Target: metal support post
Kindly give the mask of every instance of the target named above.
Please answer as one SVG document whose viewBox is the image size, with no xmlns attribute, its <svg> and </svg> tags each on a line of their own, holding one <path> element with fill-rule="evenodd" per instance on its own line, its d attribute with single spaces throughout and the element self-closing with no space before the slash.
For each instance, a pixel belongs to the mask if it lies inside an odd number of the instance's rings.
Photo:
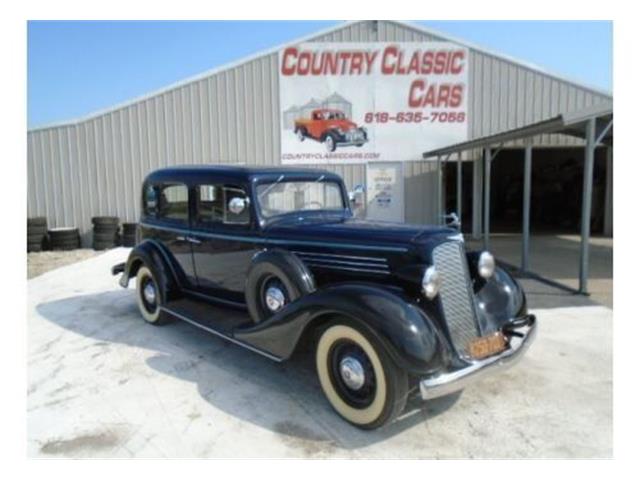
<svg viewBox="0 0 640 480">
<path fill-rule="evenodd" d="M 472 239 L 480 239 L 482 230 L 482 190 L 483 160 L 482 154 L 473 160 L 473 184 L 472 199 L 473 197 L 472 206 Z"/>
<path fill-rule="evenodd" d="M 531 190 L 532 164 L 532 147 L 529 142 L 525 148 L 524 166 L 523 187 L 522 243 L 521 267 L 522 271 L 529 271 L 530 231 L 530 212 Z"/>
<path fill-rule="evenodd" d="M 593 182 L 594 157 L 596 126 L 596 121 L 594 117 L 587 121 L 585 136 L 586 140 L 583 185 L 582 211 L 581 234 L 580 268 L 579 285 L 579 293 L 588 294 L 589 256 L 589 249 L 591 209 Z"/>
<path fill-rule="evenodd" d="M 462 224 L 462 156 L 461 152 L 457 152 L 457 166 L 456 189 L 456 208 L 458 219 L 460 223 L 460 231 Z"/>
<path fill-rule="evenodd" d="M 491 177 L 491 151 L 489 147 L 484 150 L 484 233 L 483 247 L 485 250 L 489 250 L 490 236 L 490 199 Z"/>
<path fill-rule="evenodd" d="M 613 146 L 608 146 L 606 153 L 606 186 L 605 195 L 604 218 L 603 234 L 609 237 L 613 237 L 613 190 L 612 192 L 613 184 L 613 167 L 612 163 L 613 159 Z"/>
<path fill-rule="evenodd" d="M 442 203 L 442 164 L 441 157 L 439 154 L 437 157 L 437 181 L 436 196 L 437 194 L 436 202 L 436 206 L 437 224 L 443 224 Z"/>
</svg>

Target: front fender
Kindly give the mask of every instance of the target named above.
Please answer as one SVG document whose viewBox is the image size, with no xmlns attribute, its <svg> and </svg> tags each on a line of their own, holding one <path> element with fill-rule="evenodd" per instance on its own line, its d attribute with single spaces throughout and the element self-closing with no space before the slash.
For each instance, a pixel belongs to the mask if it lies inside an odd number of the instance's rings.
<svg viewBox="0 0 640 480">
<path fill-rule="evenodd" d="M 145 240 L 134 247 L 130 253 L 122 271 L 122 275 L 119 282 L 123 289 L 127 287 L 130 279 L 135 277 L 140 267 L 143 265 L 147 266 L 151 271 L 159 285 L 162 302 L 173 300 L 179 296 L 179 289 L 175 270 L 171 264 L 170 258 L 159 243 L 153 240 Z"/>
<path fill-rule="evenodd" d="M 394 361 L 402 368 L 410 372 L 424 373 L 432 369 L 442 350 L 442 340 L 432 321 L 425 312 L 415 306 L 399 294 L 374 286 L 359 284 L 344 284 L 316 291 L 290 304 L 277 314 L 259 325 L 234 331 L 234 337 L 281 358 L 287 358 L 291 356 L 305 329 L 314 327 L 333 317 L 342 316 L 356 322 L 381 341 Z"/>
<path fill-rule="evenodd" d="M 344 142 L 346 139 L 346 137 L 339 129 L 335 128 L 331 128 L 324 131 L 323 138 L 327 138 L 325 137 L 330 134 L 334 136 L 335 139 L 340 142 Z"/>
<path fill-rule="evenodd" d="M 489 280 L 477 279 L 475 297 L 480 325 L 483 334 L 499 330 L 509 322 L 522 317 L 528 313 L 525 293 L 520 284 L 504 268 L 496 267 L 494 275 Z"/>
</svg>

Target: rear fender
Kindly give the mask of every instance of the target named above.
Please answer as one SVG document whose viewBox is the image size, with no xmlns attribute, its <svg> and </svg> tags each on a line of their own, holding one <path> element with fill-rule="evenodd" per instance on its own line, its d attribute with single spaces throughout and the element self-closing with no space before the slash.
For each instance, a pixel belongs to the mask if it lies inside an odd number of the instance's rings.
<svg viewBox="0 0 640 480">
<path fill-rule="evenodd" d="M 153 240 L 146 240 L 135 246 L 130 253 L 119 281 L 120 285 L 126 289 L 131 278 L 135 277 L 140 267 L 144 265 L 150 269 L 159 286 L 162 302 L 171 301 L 179 296 L 179 285 L 176 272 L 167 253 L 159 243 Z"/>
<path fill-rule="evenodd" d="M 359 284 L 344 284 L 320 290 L 305 296 L 287 306 L 276 315 L 258 325 L 234 331 L 234 337 L 281 358 L 289 358 L 295 349 L 305 330 L 319 326 L 329 319 L 341 316 L 358 323 L 381 342 L 398 366 L 410 372 L 423 373 L 432 369 L 435 361 L 440 359 L 442 340 L 431 319 L 427 317 L 426 313 L 398 294 L 374 286 Z"/>
</svg>

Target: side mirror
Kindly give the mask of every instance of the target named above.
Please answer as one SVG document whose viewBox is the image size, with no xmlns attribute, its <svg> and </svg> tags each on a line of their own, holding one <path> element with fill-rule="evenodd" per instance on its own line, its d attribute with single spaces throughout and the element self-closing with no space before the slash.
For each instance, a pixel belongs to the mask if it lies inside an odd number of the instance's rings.
<svg viewBox="0 0 640 480">
<path fill-rule="evenodd" d="M 365 193 L 365 189 L 363 184 L 359 184 L 355 186 L 353 190 L 349 192 L 348 196 L 351 203 L 356 203 L 359 197 Z"/>
<path fill-rule="evenodd" d="M 228 203 L 228 210 L 235 215 L 239 215 L 247 208 L 249 201 L 247 198 L 237 197 L 233 197 L 235 198 L 230 199 Z"/>
</svg>

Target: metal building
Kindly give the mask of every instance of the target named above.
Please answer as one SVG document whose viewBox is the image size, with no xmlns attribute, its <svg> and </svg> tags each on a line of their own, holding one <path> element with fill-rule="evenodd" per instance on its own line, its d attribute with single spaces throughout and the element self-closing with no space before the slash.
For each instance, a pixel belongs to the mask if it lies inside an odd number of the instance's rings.
<svg viewBox="0 0 640 480">
<path fill-rule="evenodd" d="M 139 190 L 142 179 L 151 170 L 168 165 L 210 163 L 269 165 L 279 164 L 281 156 L 281 117 L 279 93 L 278 54 L 282 46 L 186 80 L 145 96 L 77 120 L 28 130 L 28 216 L 46 216 L 51 227 L 79 226 L 88 246 L 92 215 L 117 215 L 124 221 L 136 221 L 139 213 Z M 446 41 L 465 46 L 469 52 L 469 105 L 468 138 L 472 139 L 519 127 L 561 114 L 612 101 L 610 94 L 558 77 L 523 63 L 415 25 L 394 21 L 356 21 L 323 31 L 295 42 L 413 42 Z M 404 200 L 403 221 L 413 223 L 439 222 L 439 177 L 436 162 L 426 161 L 416 154 L 415 161 L 404 162 L 402 171 Z M 474 162 L 472 187 L 473 193 L 473 233 L 479 235 L 481 230 L 482 153 L 477 150 L 463 159 Z M 341 174 L 349 187 L 366 182 L 366 163 L 321 166 Z M 535 138 L 534 147 L 565 148 L 581 145 L 579 138 L 545 134 Z M 611 204 L 605 207 L 610 229 Z M 522 148 L 521 143 L 507 145 Z"/>
</svg>

